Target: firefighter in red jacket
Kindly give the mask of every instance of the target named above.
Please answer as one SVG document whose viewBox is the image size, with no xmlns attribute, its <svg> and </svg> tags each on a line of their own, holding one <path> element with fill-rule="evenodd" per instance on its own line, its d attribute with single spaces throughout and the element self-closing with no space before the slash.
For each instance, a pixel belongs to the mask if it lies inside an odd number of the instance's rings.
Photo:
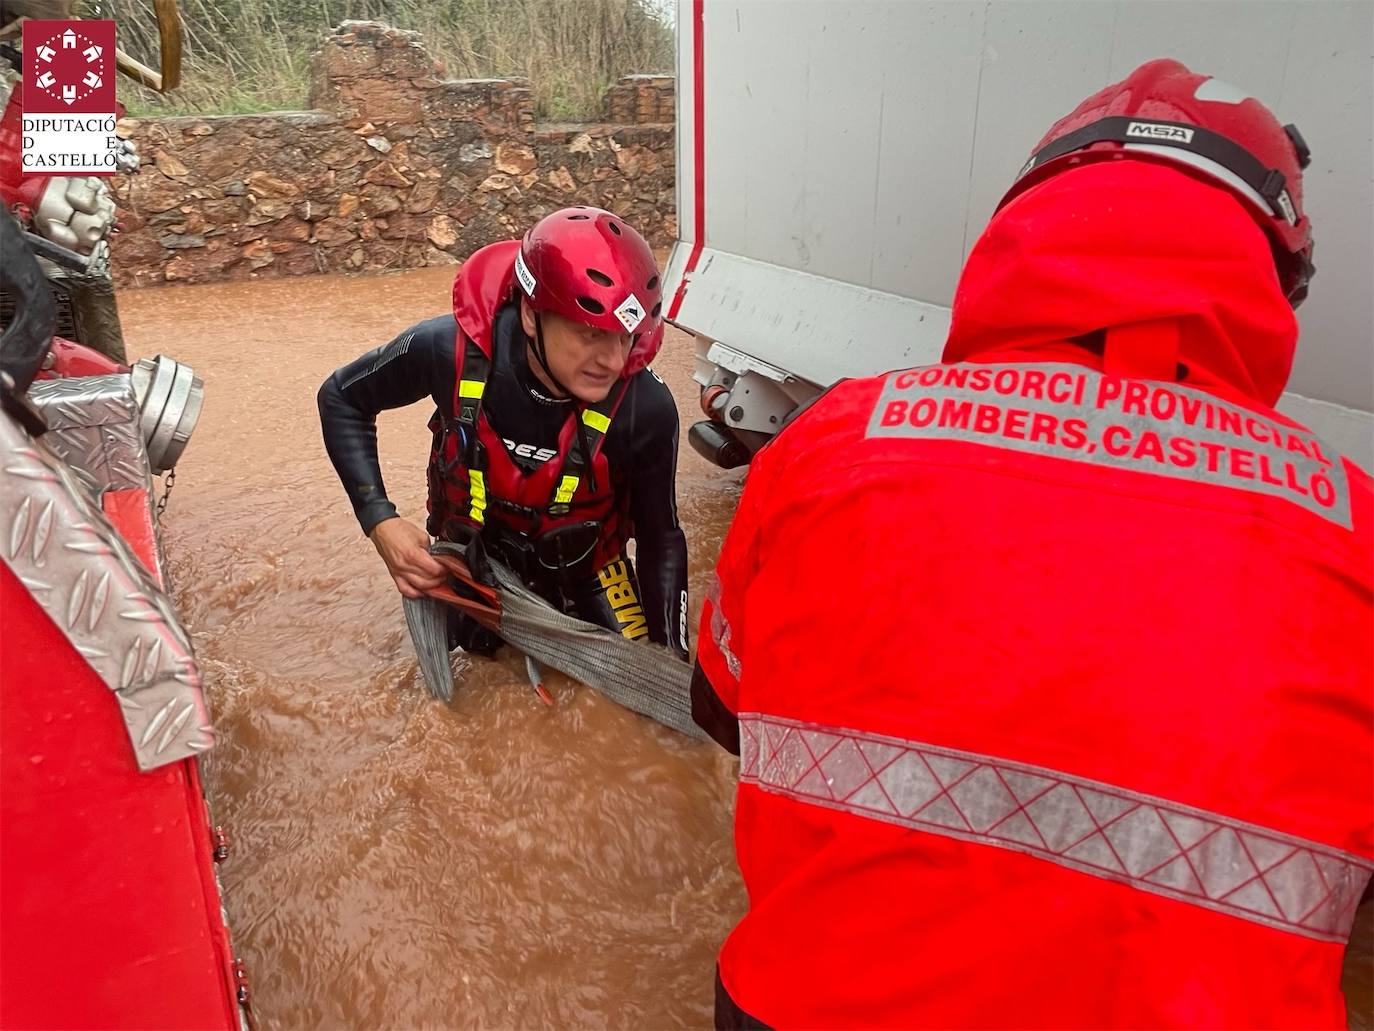
<svg viewBox="0 0 1374 1031">
<path fill-rule="evenodd" d="M 1274 407 L 1290 371 L 1313 249 L 1300 186 L 1307 146 L 1255 99 L 1171 61 L 1153 61 L 1086 101 L 1048 132 L 970 254 L 957 291 L 943 364 L 838 384 L 756 456 L 702 616 L 693 710 L 700 724 L 741 756 L 735 840 L 751 908 L 720 951 L 716 1019 L 721 1026 L 1345 1027 L 1339 972 L 1353 913 L 1374 865 L 1371 706 L 1371 479 Z M 843 539 L 847 590 L 815 567 Z"/>
<path fill-rule="evenodd" d="M 446 572 L 427 551 L 431 536 L 482 548 L 509 566 L 551 604 L 632 638 L 648 638 L 686 656 L 686 543 L 678 522 L 674 486 L 678 437 L 677 409 L 665 384 L 648 368 L 662 341 L 662 290 L 655 259 L 646 241 L 627 222 L 602 209 L 575 206 L 548 214 L 520 239 L 486 246 L 464 261 L 454 283 L 452 312 L 413 325 L 393 340 L 334 372 L 319 390 L 318 401 L 326 448 L 360 521 L 402 594 L 412 598 L 445 582 Z M 375 427 L 376 413 L 426 399 L 432 402 L 428 532 L 399 516 L 382 483 Z M 450 645 L 489 655 L 500 639 L 454 609 L 450 614 Z M 625 553 L 630 537 L 636 540 L 635 563 Z"/>
</svg>

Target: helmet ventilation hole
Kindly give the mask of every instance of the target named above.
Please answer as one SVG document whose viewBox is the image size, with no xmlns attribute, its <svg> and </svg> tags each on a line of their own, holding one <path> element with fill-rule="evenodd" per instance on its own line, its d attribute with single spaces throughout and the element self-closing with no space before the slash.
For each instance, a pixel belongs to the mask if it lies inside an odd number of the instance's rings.
<svg viewBox="0 0 1374 1031">
<path fill-rule="evenodd" d="M 656 289 L 659 283 L 659 277 L 655 274 L 648 282 L 645 289 L 651 291 Z"/>
<path fill-rule="evenodd" d="M 585 270 L 587 275 L 593 282 L 603 287 L 610 287 L 614 285 L 614 281 L 604 273 L 598 270 L 589 268 Z"/>
<path fill-rule="evenodd" d="M 617 223 L 613 221 L 607 223 L 611 232 L 618 236 L 622 235 L 622 231 Z"/>
<path fill-rule="evenodd" d="M 580 296 L 576 298 L 578 305 L 588 312 L 595 315 L 601 315 L 605 313 L 605 307 L 599 302 L 592 298 L 584 296 Z"/>
<path fill-rule="evenodd" d="M 568 220 L 589 220 L 590 216 L 579 214 L 575 214 L 567 216 Z"/>
<path fill-rule="evenodd" d="M 661 301 L 656 303 L 651 311 L 651 317 L 655 318 L 659 317 L 662 307 Z"/>
</svg>

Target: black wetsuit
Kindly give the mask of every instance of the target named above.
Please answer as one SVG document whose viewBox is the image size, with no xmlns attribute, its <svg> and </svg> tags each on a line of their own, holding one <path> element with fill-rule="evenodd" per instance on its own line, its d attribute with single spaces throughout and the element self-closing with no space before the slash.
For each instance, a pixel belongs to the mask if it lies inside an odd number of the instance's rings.
<svg viewBox="0 0 1374 1031">
<path fill-rule="evenodd" d="M 627 509 L 636 543 L 637 586 L 651 641 L 669 645 L 686 658 L 686 543 L 677 518 L 675 494 L 678 418 L 671 392 L 651 370 L 634 375 L 602 445 L 617 495 L 628 499 Z M 326 448 L 364 532 L 397 513 L 383 486 L 378 456 L 375 417 L 379 411 L 405 406 L 427 397 L 452 421 L 454 415 L 456 324 L 453 315 L 442 315 L 410 327 L 393 340 L 335 371 L 320 388 L 317 398 Z M 528 368 L 528 339 L 521 329 L 517 305 L 507 305 L 497 313 L 492 329 L 493 358 L 482 410 L 518 467 L 527 473 L 558 451 L 558 436 L 571 410 L 572 401 L 552 398 Z M 564 599 L 580 617 L 621 630 L 596 588 L 594 573 L 590 583 L 567 585 Z"/>
</svg>

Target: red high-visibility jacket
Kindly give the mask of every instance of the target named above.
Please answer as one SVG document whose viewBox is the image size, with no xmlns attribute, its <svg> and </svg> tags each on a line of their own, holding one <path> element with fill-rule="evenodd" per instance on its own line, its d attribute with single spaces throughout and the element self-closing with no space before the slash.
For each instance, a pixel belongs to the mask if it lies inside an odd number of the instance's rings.
<svg viewBox="0 0 1374 1031">
<path fill-rule="evenodd" d="M 1346 1026 L 1339 980 L 1345 939 L 1374 857 L 1370 478 L 1306 429 L 1272 410 L 1289 372 L 1297 332 L 1263 234 L 1231 196 L 1167 167 L 1126 161 L 1067 171 L 999 212 L 971 254 L 956 297 L 944 364 L 839 384 L 755 458 L 701 621 L 698 712 L 721 739 L 735 719 L 742 751 L 735 840 L 751 907 L 719 954 L 721 981 L 740 1009 L 773 1027 Z"/>
</svg>

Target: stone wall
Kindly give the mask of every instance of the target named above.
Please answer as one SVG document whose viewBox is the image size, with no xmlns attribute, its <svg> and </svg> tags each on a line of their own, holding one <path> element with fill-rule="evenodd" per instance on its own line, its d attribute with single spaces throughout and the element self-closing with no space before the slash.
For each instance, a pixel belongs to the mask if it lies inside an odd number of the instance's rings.
<svg viewBox="0 0 1374 1031">
<path fill-rule="evenodd" d="M 675 77 L 664 75 L 632 75 L 623 77 L 615 84 L 607 88 L 603 95 L 602 114 L 603 122 L 619 124 L 638 124 L 673 123 L 675 119 Z"/>
<path fill-rule="evenodd" d="M 675 237 L 672 78 L 631 75 L 606 90 L 601 124 L 536 125 L 529 83 L 521 79 L 445 80 L 417 34 L 355 21 L 338 27 L 312 59 L 311 112 L 260 115 L 129 119 L 122 126 L 137 143 L 143 164 L 138 174 L 113 179 L 123 230 L 114 241 L 115 278 L 121 286 L 206 281 L 333 271 L 373 271 L 455 262 L 487 243 L 517 235 L 542 215 L 572 203 L 608 207 L 638 227 L 658 247 Z"/>
</svg>

